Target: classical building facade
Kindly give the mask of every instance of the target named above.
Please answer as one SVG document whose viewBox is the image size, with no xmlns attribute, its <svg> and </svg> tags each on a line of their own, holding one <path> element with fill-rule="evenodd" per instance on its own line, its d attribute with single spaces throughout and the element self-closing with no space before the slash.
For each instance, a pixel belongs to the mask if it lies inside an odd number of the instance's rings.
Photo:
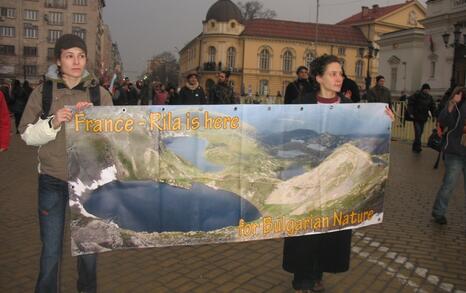
<svg viewBox="0 0 466 293">
<path fill-rule="evenodd" d="M 436 0 L 427 2 L 427 17 L 421 21 L 426 29 L 410 29 L 384 34 L 379 42 L 381 47 L 381 54 L 380 59 L 381 71 L 386 77 L 387 84 L 395 95 L 399 94 L 404 91 L 410 94 L 419 89 L 423 83 L 430 83 L 432 94 L 437 98 L 441 97 L 452 84 L 464 85 L 466 77 L 466 46 L 463 34 L 466 35 L 466 0 Z M 457 45 L 453 47 L 455 24 L 460 33 Z M 445 46 L 444 35 L 448 34 L 448 46 Z"/>
<path fill-rule="evenodd" d="M 415 28 L 413 29 L 407 29 L 385 34 L 380 39 L 379 43 L 381 50 L 379 61 L 380 61 L 380 74 L 384 76 L 386 80 L 386 86 L 390 89 L 393 96 L 401 96 L 402 92 L 411 94 L 419 89 L 423 83 L 428 81 L 423 77 L 424 49 L 428 45 L 424 29 Z"/>
<path fill-rule="evenodd" d="M 36 83 L 47 70 L 48 65 L 53 61 L 53 48 L 56 40 L 63 34 L 72 33 L 80 36 L 86 41 L 88 50 L 88 69 L 98 75 L 102 70 L 102 65 L 108 62 L 106 50 L 111 49 L 109 32 L 105 33 L 102 17 L 102 10 L 105 6 L 105 0 L 0 0 L 0 78 L 9 78 L 26 79 Z"/>
<path fill-rule="evenodd" d="M 230 70 L 232 74 L 231 79 L 236 92 L 244 94 L 274 95 L 283 94 L 287 84 L 296 78 L 295 71 L 299 65 L 309 65 L 315 57 L 324 54 L 335 54 L 341 58 L 347 75 L 361 86 L 365 83 L 368 62 L 370 60 L 369 75 L 374 76 L 378 71 L 378 55 L 368 58 L 368 45 L 372 44 L 377 49 L 377 42 L 383 33 L 412 28 L 423 28 L 419 22 L 425 15 L 425 8 L 418 1 L 409 1 L 396 5 L 381 7 L 375 5 L 371 8 L 363 7 L 360 12 L 336 24 L 319 24 L 267 19 L 243 20 L 240 10 L 231 0 L 219 0 L 210 7 L 203 23 L 203 30 L 180 51 L 180 68 L 182 76 L 193 70 L 198 70 L 201 74 L 201 84 L 208 88 L 216 81 L 215 75 L 218 70 Z"/>
<path fill-rule="evenodd" d="M 440 96 L 451 86 L 452 80 L 455 84 L 462 85 L 466 85 L 466 0 L 431 0 L 427 2 L 427 16 L 422 22 L 425 27 L 425 33 L 431 45 L 425 47 L 424 51 L 423 70 L 423 79 L 430 83 L 434 93 Z M 457 46 L 453 46 L 455 25 L 459 33 Z M 445 46 L 444 38 L 443 34 L 448 34 L 448 46 Z"/>
</svg>

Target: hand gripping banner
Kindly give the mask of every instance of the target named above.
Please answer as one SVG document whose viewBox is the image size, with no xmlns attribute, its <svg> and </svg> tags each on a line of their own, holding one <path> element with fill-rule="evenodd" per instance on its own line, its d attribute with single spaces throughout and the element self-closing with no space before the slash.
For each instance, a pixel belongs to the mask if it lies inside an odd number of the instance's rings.
<svg viewBox="0 0 466 293">
<path fill-rule="evenodd" d="M 71 217 L 72 254 L 77 255 L 123 249 L 247 241 L 329 232 L 344 229 L 352 229 L 382 222 L 384 185 L 387 179 L 389 166 L 390 120 L 384 112 L 385 104 L 344 104 L 338 105 L 241 105 L 94 107 L 74 114 L 72 122 L 66 125 Z"/>
</svg>

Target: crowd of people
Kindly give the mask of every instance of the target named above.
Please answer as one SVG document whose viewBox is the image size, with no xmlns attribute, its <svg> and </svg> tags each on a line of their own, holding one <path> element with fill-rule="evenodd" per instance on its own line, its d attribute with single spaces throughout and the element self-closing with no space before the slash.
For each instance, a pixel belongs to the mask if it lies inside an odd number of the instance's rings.
<svg viewBox="0 0 466 293">
<path fill-rule="evenodd" d="M 75 35 L 65 34 L 57 40 L 54 50 L 56 62 L 48 71 L 43 82 L 33 90 L 26 81 L 22 85 L 18 80 L 0 87 L 0 152 L 8 149 L 10 125 L 10 113 L 14 114 L 16 128 L 27 145 L 40 146 L 38 154 L 39 163 L 39 183 L 38 198 L 40 234 L 42 245 L 39 273 L 35 293 L 46 292 L 51 293 L 59 291 L 59 276 L 64 230 L 65 215 L 68 204 L 68 175 L 63 124 L 72 121 L 72 111 L 64 105 L 75 105 L 78 111 L 92 106 L 131 105 L 187 105 L 210 104 L 236 104 L 240 102 L 229 82 L 229 71 L 218 72 L 217 83 L 206 92 L 199 83 L 198 72 L 191 72 L 185 76 L 186 80 L 180 90 L 173 86 L 155 82 L 148 86 L 142 81 L 132 82 L 126 79 L 104 87 L 100 86 L 93 75 L 86 70 L 87 50 L 85 42 Z M 384 85 L 384 76 L 377 76 L 375 86 L 362 95 L 356 83 L 345 75 L 338 57 L 331 55 L 324 55 L 313 60 L 310 68 L 303 66 L 296 68 L 297 79 L 287 86 L 284 97 L 285 104 L 329 104 L 352 103 L 362 100 L 387 104 L 386 115 L 393 120 L 393 113 L 389 107 L 392 101 L 391 93 Z M 349 270 L 352 230 L 345 230 L 324 234 L 286 238 L 284 243 L 283 269 L 293 274 L 292 286 L 298 292 L 312 291 L 319 292 L 325 289 L 323 281 L 324 272 L 337 273 Z M 445 213 L 457 179 L 466 166 L 466 106 L 464 102 L 466 91 L 464 87 L 457 87 L 446 97 L 438 121 L 446 129 L 445 160 L 446 172 L 432 212 L 435 222 L 442 224 L 447 224 Z M 437 113 L 428 84 L 424 84 L 420 90 L 408 98 L 408 116 L 413 120 L 416 136 L 412 150 L 420 153 L 420 138 L 429 113 Z M 97 256 L 92 254 L 78 257 L 78 279 L 77 288 L 79 292 L 97 292 Z"/>
</svg>

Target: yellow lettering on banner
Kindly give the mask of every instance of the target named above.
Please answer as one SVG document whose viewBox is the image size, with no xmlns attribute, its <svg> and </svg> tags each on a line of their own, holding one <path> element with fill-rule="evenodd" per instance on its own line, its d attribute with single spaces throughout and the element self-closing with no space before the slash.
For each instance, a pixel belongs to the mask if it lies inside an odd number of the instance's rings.
<svg viewBox="0 0 466 293">
<path fill-rule="evenodd" d="M 204 114 L 204 128 L 207 129 L 235 129 L 239 128 L 239 117 L 236 116 L 234 117 L 227 116 L 211 118 L 209 112 L 206 111 Z"/>
<path fill-rule="evenodd" d="M 74 115 L 74 123 L 75 131 L 78 132 L 82 131 L 87 132 L 97 133 L 108 132 L 114 132 L 119 133 L 124 131 L 126 132 L 130 132 L 134 130 L 134 120 L 130 118 L 126 119 L 120 118 L 115 120 L 111 119 L 86 119 L 85 113 L 78 113 Z"/>
<path fill-rule="evenodd" d="M 334 214 L 333 219 L 334 225 L 340 226 L 351 225 L 357 225 L 369 220 L 374 216 L 374 212 L 373 210 L 369 210 L 369 211 L 358 212 L 352 211 L 348 214 L 343 214 L 343 212 L 338 212 L 334 211 Z"/>
</svg>

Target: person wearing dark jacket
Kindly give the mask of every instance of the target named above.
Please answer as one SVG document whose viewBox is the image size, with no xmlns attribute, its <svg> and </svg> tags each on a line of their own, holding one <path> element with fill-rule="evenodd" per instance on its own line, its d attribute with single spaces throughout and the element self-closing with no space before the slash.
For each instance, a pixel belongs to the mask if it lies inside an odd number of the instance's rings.
<svg viewBox="0 0 466 293">
<path fill-rule="evenodd" d="M 285 238 L 284 244 L 283 261 L 283 269 L 294 274 L 292 285 L 295 290 L 312 290 L 317 292 L 325 290 L 322 281 L 324 272 L 328 272 L 337 273 L 349 270 L 351 238 L 351 230 L 345 230 L 343 231 L 305 236 Z M 305 95 L 300 95 L 291 101 L 287 100 L 287 103 L 300 104 L 325 104 L 350 103 L 352 102 L 340 93 L 343 78 L 338 57 L 331 55 L 323 55 L 312 62 L 312 76 L 315 77 L 318 84 L 318 89 Z M 332 76 L 327 72 L 336 71 L 336 75 Z"/>
<path fill-rule="evenodd" d="M 391 94 L 389 89 L 384 86 L 385 82 L 385 78 L 380 75 L 376 77 L 376 85 L 367 91 L 366 98 L 369 104 L 370 103 L 385 103 L 389 104 L 390 107 L 391 105 L 392 99 Z"/>
<path fill-rule="evenodd" d="M 343 69 L 343 74 L 344 78 L 341 90 L 341 93 L 346 97 L 356 103 L 359 103 L 361 99 L 359 87 L 356 83 L 356 82 L 349 78 L 348 78 Z"/>
<path fill-rule="evenodd" d="M 14 80 L 12 88 L 12 97 L 13 95 L 14 103 L 12 109 L 15 119 L 16 132 L 19 133 L 18 128 L 25 107 L 27 102 L 28 96 L 26 96 L 26 93 L 21 84 L 19 80 Z"/>
<path fill-rule="evenodd" d="M 218 80 L 217 84 L 216 84 L 210 88 L 208 100 L 210 104 L 236 104 L 236 99 L 233 88 L 228 84 L 228 80 L 231 72 L 226 71 L 222 71 L 217 74 Z"/>
<path fill-rule="evenodd" d="M 465 101 L 466 97 L 466 87 L 456 87 L 453 91 L 450 99 L 446 106 L 440 113 L 438 119 L 440 126 L 446 130 L 445 139 L 445 143 L 443 148 L 445 156 L 445 172 L 441 186 L 438 192 L 433 206 L 432 213 L 435 222 L 441 225 L 447 224 L 447 220 L 445 216 L 448 206 L 449 200 L 451 197 L 459 176 L 463 173 L 464 181 L 464 192 L 466 195 L 466 175 L 465 171 L 466 165 L 466 105 Z"/>
<path fill-rule="evenodd" d="M 199 75 L 195 72 L 190 72 L 186 77 L 187 81 L 184 87 L 182 87 L 179 93 L 179 97 L 182 105 L 191 105 L 206 104 L 207 101 L 204 90 L 200 85 L 198 81 Z"/>
<path fill-rule="evenodd" d="M 180 97 L 175 86 L 171 85 L 168 85 L 168 104 L 171 105 L 182 105 Z"/>
<path fill-rule="evenodd" d="M 307 95 L 314 91 L 314 86 L 309 79 L 309 75 L 308 68 L 304 66 L 299 66 L 296 72 L 297 76 L 296 80 L 288 84 L 285 91 L 285 104 L 290 104 L 294 100 L 301 96 Z"/>
<path fill-rule="evenodd" d="M 423 84 L 421 90 L 413 94 L 408 100 L 408 113 L 413 121 L 415 136 L 414 141 L 412 145 L 412 151 L 418 153 L 422 151 L 421 143 L 421 139 L 425 124 L 429 116 L 429 110 L 432 116 L 435 114 L 435 103 L 432 96 L 429 94 L 430 88 L 429 84 L 425 83 L 427 84 Z"/>
</svg>

